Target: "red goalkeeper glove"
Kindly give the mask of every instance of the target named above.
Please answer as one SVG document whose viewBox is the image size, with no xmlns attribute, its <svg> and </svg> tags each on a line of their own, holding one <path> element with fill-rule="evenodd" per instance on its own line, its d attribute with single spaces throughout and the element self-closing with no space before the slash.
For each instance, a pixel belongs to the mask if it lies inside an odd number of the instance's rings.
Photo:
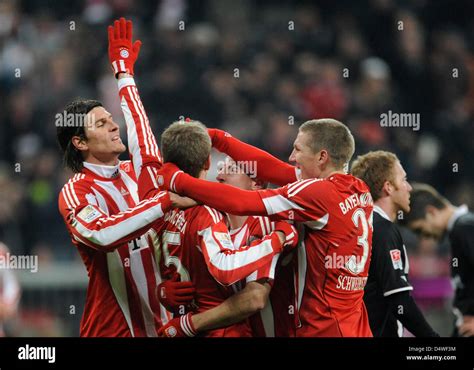
<svg viewBox="0 0 474 370">
<path fill-rule="evenodd" d="M 123 17 L 119 20 L 115 20 L 114 25 L 108 27 L 108 32 L 109 46 L 108 50 L 110 62 L 114 71 L 115 77 L 119 73 L 127 73 L 133 76 L 134 74 L 134 65 L 137 59 L 141 45 L 141 41 L 137 40 L 132 44 L 132 31 L 133 25 L 131 21 L 126 21 Z"/>
<path fill-rule="evenodd" d="M 157 295 L 158 299 L 163 306 L 169 311 L 175 313 L 179 311 L 180 306 L 186 306 L 190 304 L 194 298 L 195 294 L 195 289 L 193 283 L 189 281 L 178 281 L 179 277 L 178 275 L 174 275 L 172 279 L 163 282 L 157 286 Z"/>
<path fill-rule="evenodd" d="M 167 323 L 167 324 L 160 328 L 157 334 L 158 337 L 166 337 L 170 338 L 179 337 L 193 337 L 197 335 L 197 332 L 194 327 L 192 323 L 192 313 L 185 314 L 187 315 L 174 318 Z"/>
<path fill-rule="evenodd" d="M 297 246 L 298 242 L 298 233 L 295 227 L 287 222 L 283 221 L 278 221 L 280 222 L 276 222 L 274 232 L 279 231 L 285 234 L 285 241 L 283 245 L 287 251 L 295 248 Z"/>
</svg>

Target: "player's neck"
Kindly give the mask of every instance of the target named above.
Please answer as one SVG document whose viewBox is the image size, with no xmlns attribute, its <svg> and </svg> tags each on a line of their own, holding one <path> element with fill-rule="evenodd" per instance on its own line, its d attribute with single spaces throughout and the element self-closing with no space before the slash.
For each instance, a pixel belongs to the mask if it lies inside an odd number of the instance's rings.
<svg viewBox="0 0 474 370">
<path fill-rule="evenodd" d="M 321 172 L 319 178 L 323 178 L 321 179 L 327 178 L 333 175 L 340 174 L 346 174 L 346 172 L 342 169 L 337 169 L 333 167 L 329 168 L 328 168 Z"/>
<path fill-rule="evenodd" d="M 227 216 L 229 223 L 229 228 L 230 230 L 234 230 L 239 228 L 243 226 L 248 217 L 249 216 L 242 216 L 227 214 Z"/>
<path fill-rule="evenodd" d="M 386 214 L 390 219 L 393 222 L 395 222 L 397 214 L 398 209 L 395 205 L 390 199 L 389 197 L 383 197 L 385 198 L 381 198 L 374 202 L 374 204 L 381 208 Z"/>
<path fill-rule="evenodd" d="M 90 155 L 85 158 L 85 162 L 87 162 L 95 165 L 114 166 L 118 165 L 119 164 L 119 160 L 118 156 L 112 157 L 110 159 L 102 160 L 91 155 Z"/>
<path fill-rule="evenodd" d="M 200 179 L 205 180 L 207 179 L 207 176 L 208 170 L 204 170 L 204 169 L 200 171 L 198 177 L 196 178 Z"/>
</svg>

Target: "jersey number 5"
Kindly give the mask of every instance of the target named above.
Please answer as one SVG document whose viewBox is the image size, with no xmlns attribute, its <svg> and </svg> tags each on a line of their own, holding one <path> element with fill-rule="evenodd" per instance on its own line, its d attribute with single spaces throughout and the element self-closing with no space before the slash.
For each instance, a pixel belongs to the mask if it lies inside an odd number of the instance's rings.
<svg viewBox="0 0 474 370">
<path fill-rule="evenodd" d="M 163 231 L 161 239 L 161 247 L 163 252 L 164 264 L 168 267 L 171 265 L 175 266 L 177 272 L 180 276 L 180 281 L 191 281 L 190 276 L 188 271 L 183 265 L 178 257 L 170 254 L 169 250 L 169 246 L 172 245 L 176 246 L 179 248 L 181 247 L 180 232 Z"/>
</svg>

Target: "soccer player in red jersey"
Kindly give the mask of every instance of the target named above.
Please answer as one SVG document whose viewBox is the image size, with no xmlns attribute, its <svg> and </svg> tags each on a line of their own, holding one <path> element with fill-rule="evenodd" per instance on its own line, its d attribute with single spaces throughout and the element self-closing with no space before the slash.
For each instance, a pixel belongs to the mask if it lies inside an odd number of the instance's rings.
<svg viewBox="0 0 474 370">
<path fill-rule="evenodd" d="M 371 250 L 373 203 L 367 184 L 344 171 L 354 151 L 354 139 L 348 128 L 344 124 L 332 119 L 320 119 L 305 122 L 299 129 L 290 160 L 296 163 L 296 168 L 274 158 L 269 154 L 247 145 L 233 153 L 226 152 L 236 160 L 257 160 L 258 178 L 279 184 L 291 183 L 277 189 L 254 191 L 247 191 L 224 184 L 213 183 L 191 177 L 170 162 L 163 165 L 158 179 L 167 188 L 232 214 L 269 216 L 273 220 L 290 220 L 300 223 L 304 232 L 302 245 L 298 250 L 298 321 L 297 336 L 305 336 L 368 337 L 372 336 L 363 299 L 364 287 L 367 280 Z M 211 132 L 212 136 L 226 133 L 217 131 Z M 299 171 L 302 179 L 294 182 Z"/>
<path fill-rule="evenodd" d="M 259 291 L 266 305 L 258 312 L 248 318 L 254 337 L 295 337 L 295 330 L 296 302 L 294 280 L 296 265 L 296 251 L 292 250 L 276 255 L 271 262 L 259 270 L 254 272 L 245 279 L 241 285 L 247 286 L 252 283 L 254 291 Z M 274 230 L 275 224 L 268 217 L 256 216 L 242 216 L 226 214 L 227 222 L 234 247 L 244 246 L 252 240 L 261 238 Z M 218 172 L 216 179 L 221 183 L 228 184 L 246 190 L 256 190 L 266 188 L 265 184 L 257 179 L 252 169 L 252 162 L 235 162 L 232 158 L 227 157 Z"/>
<path fill-rule="evenodd" d="M 59 208 L 72 239 L 73 244 L 77 247 L 87 269 L 89 280 L 85 306 L 80 329 L 80 336 L 157 336 L 157 330 L 172 317 L 157 299 L 156 288 L 161 280 L 154 258 L 152 239 L 154 235 L 150 227 L 157 220 L 173 205 L 188 205 L 187 201 L 165 191 L 157 192 L 147 199 L 140 201 L 137 189 L 137 179 L 139 175 L 130 161 L 120 161 L 118 156 L 127 149 L 121 140 L 119 127 L 99 101 L 91 100 L 77 100 L 66 106 L 64 125 L 57 126 L 57 137 L 64 156 L 65 163 L 75 174 L 65 185 L 59 195 Z M 123 44 L 109 45 L 109 55 L 125 68 L 124 72 L 132 73 L 139 47 Z M 148 120 L 136 92 L 130 88 L 126 92 L 131 115 L 125 119 Z M 157 145 L 147 137 L 149 154 L 155 158 L 160 157 Z M 131 140 L 130 155 L 135 162 L 142 160 L 136 156 L 135 141 Z M 117 20 L 112 32 L 118 31 L 121 23 Z M 119 57 L 124 55 L 129 55 L 125 64 Z M 77 125 L 67 125 L 69 116 Z"/>
</svg>

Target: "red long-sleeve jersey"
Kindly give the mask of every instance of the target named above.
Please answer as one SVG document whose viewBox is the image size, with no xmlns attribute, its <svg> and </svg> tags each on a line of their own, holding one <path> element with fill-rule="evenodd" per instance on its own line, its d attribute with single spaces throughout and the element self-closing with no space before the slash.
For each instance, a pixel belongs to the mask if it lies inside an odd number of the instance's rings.
<svg viewBox="0 0 474 370">
<path fill-rule="evenodd" d="M 162 320 L 167 321 L 170 317 L 155 298 L 155 288 L 161 281 L 157 272 L 150 241 L 151 234 L 146 232 L 150 227 L 170 206 L 169 195 L 165 192 L 159 193 L 155 197 L 139 202 L 131 162 L 122 162 L 116 166 L 100 166 L 84 163 L 84 169 L 73 177 L 63 188 L 59 196 L 59 209 L 74 243 L 77 247 L 87 269 L 89 280 L 85 307 L 80 329 L 80 336 L 155 336 Z"/>
<path fill-rule="evenodd" d="M 227 132 L 217 129 L 207 129 L 211 138 L 213 147 L 219 151 L 228 155 L 236 161 L 240 161 L 249 162 L 253 161 L 257 162 L 257 170 L 256 177 L 262 180 L 281 186 L 291 183 L 298 180 L 301 172 L 296 167 L 284 162 L 264 151 L 251 145 L 245 143 L 235 138 Z"/>
<path fill-rule="evenodd" d="M 137 175 L 143 181 L 153 182 L 155 177 L 151 170 L 142 175 L 141 170 L 144 163 L 151 161 L 161 161 L 158 147 L 149 127 L 149 122 L 135 86 L 133 79 L 120 79 L 119 84 L 121 103 L 127 125 L 129 140 L 129 152 L 132 162 L 128 161 L 121 162 L 116 166 L 102 166 L 85 163 L 82 172 L 75 175 L 63 188 L 59 196 L 59 208 L 72 238 L 86 266 L 89 277 L 89 283 L 80 331 L 80 336 L 156 336 L 157 329 L 172 317 L 158 301 L 155 293 L 156 285 L 162 282 L 155 260 L 153 242 L 156 238 L 156 232 L 149 229 L 171 206 L 167 192 L 155 192 L 153 197 L 139 201 L 137 182 Z"/>
<path fill-rule="evenodd" d="M 157 169 L 162 165 L 162 158 L 157 143 L 147 116 L 139 95 L 134 79 L 130 77 L 118 79 L 118 83 L 121 106 L 124 115 L 127 128 L 127 133 L 129 152 L 138 183 L 138 191 L 139 199 L 144 199 L 154 194 L 159 191 L 159 187 L 156 181 Z"/>
<path fill-rule="evenodd" d="M 165 225 L 159 225 L 158 238 L 155 242 L 155 248 L 160 251 L 160 270 L 163 276 L 168 278 L 177 272 L 180 276 L 181 281 L 192 281 L 196 289 L 196 294 L 193 311 L 197 313 L 203 312 L 219 305 L 232 295 L 233 291 L 230 285 L 244 278 L 260 268 L 271 263 L 273 256 L 281 250 L 281 244 L 275 232 L 238 249 L 234 248 L 227 227 L 224 222 L 221 213 L 207 206 L 197 206 L 184 210 L 176 209 L 165 214 Z M 235 336 L 252 336 L 248 322 L 244 321 L 225 328 L 217 329 L 206 332 L 204 336 L 210 337 Z"/>
<path fill-rule="evenodd" d="M 296 275 L 297 267 L 296 251 L 292 250 L 283 252 L 274 256 L 271 262 L 246 277 L 245 281 L 237 289 L 241 288 L 247 283 L 263 279 L 270 279 L 269 282 L 272 286 L 267 303 L 261 311 L 249 317 L 248 320 L 254 337 L 294 337 L 296 328 L 296 313 L 297 309 L 294 279 Z M 233 243 L 236 248 L 243 246 L 256 239 L 259 239 L 271 233 L 275 227 L 275 222 L 272 222 L 268 217 L 254 216 L 249 216 L 241 227 L 230 231 Z"/>
<path fill-rule="evenodd" d="M 173 174 L 166 174 L 166 168 L 161 174 L 167 177 L 165 183 L 173 190 L 186 195 L 231 214 L 242 215 L 267 215 L 273 220 L 290 220 L 304 224 L 304 236 L 300 232 L 303 248 L 298 248 L 298 302 L 299 324 L 296 336 L 371 336 L 366 310 L 363 300 L 363 290 L 367 280 L 371 249 L 373 203 L 367 184 L 351 175 L 335 174 L 325 179 L 310 179 L 298 181 L 278 189 L 255 191 L 247 191 L 223 184 L 208 182 L 193 178 L 183 173 L 176 173 L 172 166 L 167 166 Z"/>
</svg>

